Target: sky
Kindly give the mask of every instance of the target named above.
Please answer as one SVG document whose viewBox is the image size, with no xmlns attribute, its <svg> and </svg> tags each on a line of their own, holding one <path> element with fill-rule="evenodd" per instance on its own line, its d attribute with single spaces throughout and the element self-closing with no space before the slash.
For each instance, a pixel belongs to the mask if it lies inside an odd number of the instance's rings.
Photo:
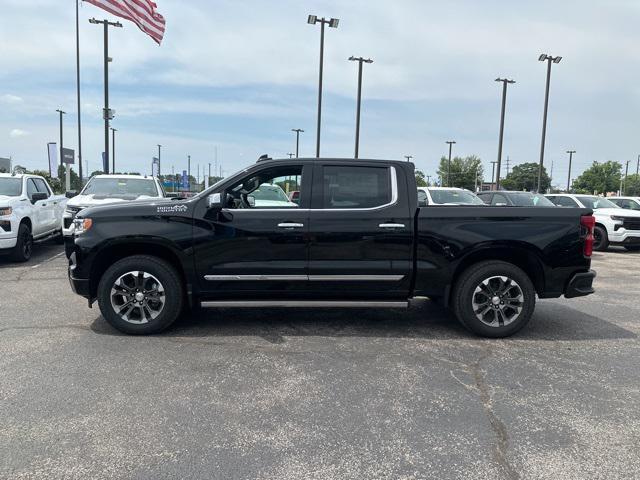
<svg viewBox="0 0 640 480">
<path fill-rule="evenodd" d="M 217 159 L 226 175 L 255 162 L 262 153 L 281 158 L 296 150 L 294 128 L 302 128 L 300 156 L 314 156 L 318 81 L 319 27 L 306 24 L 307 14 L 340 18 L 339 28 L 326 30 L 321 156 L 352 157 L 354 149 L 357 64 L 346 59 L 352 55 L 372 58 L 374 63 L 364 65 L 360 157 L 398 159 L 412 154 L 417 168 L 434 177 L 440 157 L 447 154 L 446 140 L 455 140 L 454 156 L 478 155 L 483 161 L 487 180 L 497 153 L 502 88 L 494 79 L 505 76 L 516 81 L 508 90 L 503 158 L 512 165 L 539 160 L 546 67 L 538 58 L 541 52 L 564 57 L 552 70 L 545 164 L 553 172 L 554 184 L 565 185 L 568 171 L 568 150 L 575 150 L 573 178 L 594 161 L 629 161 L 633 172 L 640 149 L 636 122 L 640 112 L 640 2 L 633 0 L 530 1 L 424 0 L 155 0 L 168 25 L 162 46 L 158 46 L 130 22 L 110 31 L 110 103 L 115 112 L 117 170 L 150 172 L 151 160 L 162 143 L 163 172 L 186 169 L 188 155 L 192 156 L 192 173 Z M 0 0 L 0 155 L 28 168 L 47 169 L 47 143 L 59 141 L 58 107 L 64 110 L 64 146 L 77 149 L 75 42 L 75 0 Z M 90 171 L 98 169 L 104 141 L 102 116 L 103 98 L 102 27 L 88 24 L 91 17 L 116 19 L 91 4 L 82 4 L 80 13 L 83 158 Z"/>
</svg>

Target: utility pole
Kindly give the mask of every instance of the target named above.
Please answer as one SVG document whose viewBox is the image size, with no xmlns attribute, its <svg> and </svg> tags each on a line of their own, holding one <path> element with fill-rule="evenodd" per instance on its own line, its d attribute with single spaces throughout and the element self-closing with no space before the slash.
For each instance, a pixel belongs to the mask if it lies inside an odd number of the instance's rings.
<svg viewBox="0 0 640 480">
<path fill-rule="evenodd" d="M 306 23 L 314 25 L 319 22 L 321 26 L 320 49 L 319 72 L 318 105 L 317 120 L 316 158 L 320 157 L 321 120 L 322 100 L 323 65 L 324 53 L 324 45 L 325 25 L 329 25 L 330 28 L 337 28 L 339 23 L 339 19 L 335 18 L 328 20 L 323 17 L 319 18 L 315 15 L 309 15 Z"/>
<path fill-rule="evenodd" d="M 359 146 L 360 128 L 361 106 L 362 77 L 363 63 L 373 63 L 373 60 L 369 58 L 365 59 L 362 57 L 356 57 L 352 56 L 347 60 L 352 61 L 357 61 L 359 65 L 358 66 L 358 76 L 357 99 L 356 126 L 355 141 L 355 149 L 354 158 L 359 158 Z"/>
<path fill-rule="evenodd" d="M 191 157 L 192 156 L 188 155 L 188 159 L 187 182 L 189 185 L 189 191 L 191 191 L 191 183 L 190 185 L 191 177 Z"/>
<path fill-rule="evenodd" d="M 567 183 L 567 193 L 570 193 L 571 178 L 572 158 L 573 154 L 577 152 L 574 150 L 568 150 L 570 151 L 565 152 L 569 154 L 569 165 Z"/>
<path fill-rule="evenodd" d="M 108 65 L 111 60 L 109 56 L 108 37 L 108 30 L 109 26 L 120 28 L 122 28 L 122 24 L 119 22 L 109 22 L 107 19 L 100 21 L 93 18 L 88 21 L 93 24 L 102 24 L 104 29 L 104 107 L 103 111 L 104 125 L 105 151 L 105 158 L 106 170 L 105 174 L 108 174 L 109 142 L 109 135 L 110 121 L 113 117 L 113 113 L 109 107 L 109 73 Z"/>
<path fill-rule="evenodd" d="M 162 145 L 158 144 L 158 177 L 160 177 L 161 173 L 161 151 Z"/>
<path fill-rule="evenodd" d="M 430 181 L 431 175 L 426 175 L 427 181 L 427 186 L 430 186 Z"/>
<path fill-rule="evenodd" d="M 80 189 L 83 185 L 82 150 L 81 118 L 81 106 L 80 83 L 80 48 L 79 25 L 79 0 L 76 0 L 76 70 L 77 92 L 77 114 L 78 136 L 78 171 L 80 183 Z M 90 175 L 87 170 L 87 175 Z"/>
<path fill-rule="evenodd" d="M 112 136 L 112 173 L 114 174 L 116 173 L 115 160 L 115 134 L 118 130 L 112 127 L 111 126 Z"/>
<path fill-rule="evenodd" d="M 451 181 L 450 177 L 451 173 L 451 165 L 452 149 L 452 145 L 456 143 L 455 141 L 446 141 L 446 142 L 449 146 L 448 166 L 447 167 L 447 187 L 451 187 Z"/>
<path fill-rule="evenodd" d="M 405 155 L 404 157 L 407 161 L 407 162 L 411 161 L 412 158 L 415 158 L 411 155 Z"/>
<path fill-rule="evenodd" d="M 60 143 L 59 147 L 60 157 L 59 161 L 61 167 L 63 164 L 63 158 L 64 160 L 63 153 L 63 117 L 66 113 L 66 112 L 59 109 L 55 111 L 59 113 L 59 137 Z"/>
<path fill-rule="evenodd" d="M 491 186 L 491 190 L 495 190 L 494 177 L 495 179 L 495 169 L 497 162 L 498 161 L 492 161 L 492 171 Z"/>
<path fill-rule="evenodd" d="M 637 166 L 636 171 L 636 175 L 639 175 L 640 173 L 640 155 L 638 155 Z"/>
<path fill-rule="evenodd" d="M 540 160 L 537 185 L 537 192 L 542 194 L 541 189 L 542 172 L 544 161 L 544 155 L 546 135 L 549 94 L 551 71 L 551 67 L 552 63 L 559 63 L 563 57 L 558 56 L 554 57 L 546 54 L 542 54 L 539 58 L 540 62 L 548 61 L 547 71 L 545 95 L 542 132 L 540 154 Z"/>
<path fill-rule="evenodd" d="M 501 168 L 502 154 L 503 144 L 504 126 L 506 105 L 507 85 L 515 83 L 515 81 L 510 79 L 503 78 L 498 78 L 494 81 L 503 83 L 501 118 L 500 124 L 499 143 L 497 165 L 496 190 L 500 189 L 500 180 Z"/>
<path fill-rule="evenodd" d="M 299 156 L 299 141 L 300 133 L 304 133 L 304 130 L 299 128 L 292 129 L 292 131 L 296 133 L 296 150 L 295 155 L 297 159 Z"/>
<path fill-rule="evenodd" d="M 510 173 L 510 160 L 509 156 L 507 156 L 506 163 L 507 173 L 507 177 Z"/>
</svg>

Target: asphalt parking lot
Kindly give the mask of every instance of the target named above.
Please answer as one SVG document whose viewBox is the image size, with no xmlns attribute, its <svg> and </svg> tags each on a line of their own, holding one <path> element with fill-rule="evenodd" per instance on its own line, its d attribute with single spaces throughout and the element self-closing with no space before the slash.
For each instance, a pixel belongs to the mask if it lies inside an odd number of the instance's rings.
<svg viewBox="0 0 640 480">
<path fill-rule="evenodd" d="M 486 340 L 473 337 L 451 320 L 441 308 L 428 302 L 407 312 L 355 310 L 221 310 L 189 315 L 164 334 L 151 337 L 127 337 L 116 332 L 82 299 L 71 293 L 66 277 L 66 260 L 59 245 L 37 245 L 34 258 L 28 264 L 12 264 L 0 257 L 0 478 L 99 479 L 139 478 L 304 479 L 489 479 L 640 478 L 640 303 L 640 254 L 618 251 L 595 255 L 594 268 L 598 271 L 597 294 L 583 299 L 541 301 L 530 325 L 513 339 Z"/>
</svg>

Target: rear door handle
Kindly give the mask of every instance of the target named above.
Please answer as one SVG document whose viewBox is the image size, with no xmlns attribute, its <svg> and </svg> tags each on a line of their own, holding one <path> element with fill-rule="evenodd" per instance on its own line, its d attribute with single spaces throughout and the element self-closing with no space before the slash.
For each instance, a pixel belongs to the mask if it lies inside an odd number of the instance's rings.
<svg viewBox="0 0 640 480">
<path fill-rule="evenodd" d="M 406 228 L 404 224 L 396 223 L 381 223 L 383 224 L 379 224 L 379 228 L 390 229 Z"/>
<path fill-rule="evenodd" d="M 305 224 L 299 223 L 295 223 L 283 222 L 285 223 L 281 223 L 277 224 L 278 228 L 288 229 L 292 229 L 303 228 Z"/>
</svg>

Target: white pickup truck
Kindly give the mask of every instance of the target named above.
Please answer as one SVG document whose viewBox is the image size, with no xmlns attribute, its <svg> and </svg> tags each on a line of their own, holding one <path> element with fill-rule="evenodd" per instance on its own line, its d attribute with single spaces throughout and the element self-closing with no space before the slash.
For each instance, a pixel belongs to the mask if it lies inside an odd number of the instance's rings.
<svg viewBox="0 0 640 480">
<path fill-rule="evenodd" d="M 34 242 L 45 240 L 52 237 L 57 237 L 62 241 L 61 223 L 67 200 L 64 195 L 54 195 L 52 189 L 43 177 L 29 174 L 18 175 L 6 174 L 0 174 L 0 254 L 8 253 L 14 261 L 26 262 L 31 256 Z"/>
</svg>

